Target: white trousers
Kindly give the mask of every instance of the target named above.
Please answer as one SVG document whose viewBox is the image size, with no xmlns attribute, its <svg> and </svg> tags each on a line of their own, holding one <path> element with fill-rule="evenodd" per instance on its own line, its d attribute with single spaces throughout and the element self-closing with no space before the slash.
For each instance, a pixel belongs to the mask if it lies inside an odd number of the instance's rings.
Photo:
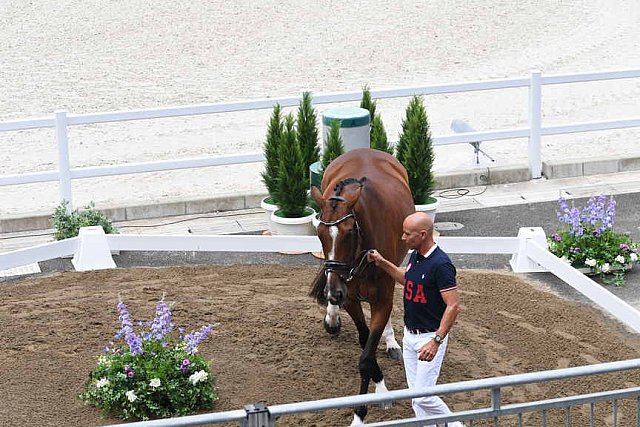
<svg viewBox="0 0 640 427">
<path fill-rule="evenodd" d="M 432 361 L 422 361 L 418 359 L 418 353 L 420 348 L 430 340 L 434 338 L 435 333 L 412 334 L 405 327 L 403 339 L 403 352 L 405 372 L 408 386 L 410 389 L 434 386 L 437 381 L 448 343 L 448 335 L 440 345 L 435 357 Z M 451 414 L 451 412 L 446 404 L 437 396 L 429 396 L 427 397 L 420 397 L 412 399 L 412 407 L 417 418 L 422 418 L 427 416 Z M 462 427 L 463 425 L 458 422 L 447 423 L 449 427 Z"/>
</svg>

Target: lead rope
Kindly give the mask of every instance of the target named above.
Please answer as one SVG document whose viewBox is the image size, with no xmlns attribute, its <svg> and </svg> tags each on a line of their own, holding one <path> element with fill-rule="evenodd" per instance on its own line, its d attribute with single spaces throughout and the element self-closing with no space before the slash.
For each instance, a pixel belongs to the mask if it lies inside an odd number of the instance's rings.
<svg viewBox="0 0 640 427">
<path fill-rule="evenodd" d="M 357 275 L 361 273 L 368 266 L 370 262 L 367 259 L 367 255 L 366 255 L 369 250 L 362 250 L 358 256 L 360 257 L 360 261 L 357 266 L 351 269 L 349 273 L 349 276 L 346 281 L 349 282 Z"/>
</svg>

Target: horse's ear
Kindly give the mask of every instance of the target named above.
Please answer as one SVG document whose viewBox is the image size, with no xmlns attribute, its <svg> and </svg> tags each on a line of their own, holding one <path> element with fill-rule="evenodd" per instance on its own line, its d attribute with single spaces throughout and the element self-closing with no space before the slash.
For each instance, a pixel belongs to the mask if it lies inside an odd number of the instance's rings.
<svg viewBox="0 0 640 427">
<path fill-rule="evenodd" d="M 321 209 L 324 204 L 324 199 L 321 192 L 320 191 L 316 186 L 312 186 L 310 192 L 312 198 L 315 202 Z"/>
</svg>

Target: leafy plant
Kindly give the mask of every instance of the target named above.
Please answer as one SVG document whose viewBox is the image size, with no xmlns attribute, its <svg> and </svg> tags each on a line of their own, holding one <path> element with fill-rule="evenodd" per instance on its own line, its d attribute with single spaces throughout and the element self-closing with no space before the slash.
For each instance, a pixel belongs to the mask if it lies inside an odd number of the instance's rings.
<svg viewBox="0 0 640 427">
<path fill-rule="evenodd" d="M 345 150 L 344 144 L 339 132 L 341 125 L 340 121 L 336 119 L 331 121 L 326 147 L 323 152 L 322 159 L 322 171 L 326 170 L 331 161 L 343 154 L 344 154 Z"/>
<path fill-rule="evenodd" d="M 363 89 L 363 94 L 360 107 L 369 110 L 371 122 L 370 139 L 370 148 L 384 151 L 390 154 L 393 154 L 393 147 L 389 144 L 386 132 L 380 115 L 376 113 L 376 101 L 372 100 L 370 89 L 365 85 Z"/>
<path fill-rule="evenodd" d="M 612 195 L 608 200 L 602 193 L 599 197 L 591 197 L 583 208 L 569 207 L 567 201 L 562 196 L 559 200 L 559 210 L 556 214 L 561 227 L 548 239 L 549 249 L 552 253 L 568 262 L 575 267 L 589 267 L 592 274 L 598 274 L 605 283 L 612 283 L 617 286 L 624 285 L 625 266 L 638 262 L 638 249 L 636 244 L 628 235 L 614 231 L 613 227 L 614 223 L 616 203 Z"/>
<path fill-rule="evenodd" d="M 310 92 L 304 92 L 298 109 L 297 122 L 297 136 L 305 168 L 305 180 L 309 183 L 309 166 L 319 160 L 318 132 L 317 125 L 317 118 L 315 110 L 312 106 L 312 97 Z"/>
<path fill-rule="evenodd" d="M 305 166 L 304 162 L 296 134 L 295 124 L 295 120 L 291 114 L 286 116 L 284 129 L 279 150 L 279 160 L 277 190 L 277 197 L 279 209 L 279 213 L 283 216 L 288 218 L 303 217 L 308 199 L 307 192 L 309 185 L 309 180 L 305 178 Z"/>
<path fill-rule="evenodd" d="M 265 165 L 265 169 L 261 176 L 271 199 L 272 204 L 277 204 L 277 187 L 278 171 L 280 163 L 279 160 L 279 148 L 283 130 L 281 105 L 276 104 L 273 109 L 267 131 L 266 140 L 264 145 Z"/>
<path fill-rule="evenodd" d="M 426 110 L 422 98 L 418 96 L 413 96 L 406 109 L 405 117 L 402 122 L 402 128 L 396 148 L 396 156 L 408 172 L 409 184 L 415 204 L 425 204 L 433 201 L 432 195 L 436 183 L 432 168 L 435 157 Z"/>
<path fill-rule="evenodd" d="M 63 201 L 54 211 L 52 218 L 54 230 L 54 236 L 56 240 L 61 240 L 77 236 L 81 227 L 96 226 L 101 226 L 106 234 L 119 234 L 118 229 L 114 226 L 109 218 L 103 213 L 95 208 L 95 204 L 92 202 L 82 210 L 75 209 L 69 213 L 67 210 L 68 201 Z"/>
<path fill-rule="evenodd" d="M 139 327 L 137 333 L 126 304 L 120 301 L 117 306 L 121 327 L 117 332 L 114 339 L 98 358 L 97 365 L 90 373 L 83 392 L 79 396 L 83 401 L 100 408 L 106 413 L 111 413 L 124 419 L 134 418 L 139 419 L 160 418 L 186 415 L 210 406 L 218 397 L 207 361 L 198 354 L 198 346 L 218 324 L 209 324 L 190 334 L 183 335 L 183 329 L 178 329 L 180 337 L 176 338 L 176 329 L 170 308 L 164 301 L 164 296 L 156 305 L 154 320 L 147 322 L 136 322 Z"/>
</svg>

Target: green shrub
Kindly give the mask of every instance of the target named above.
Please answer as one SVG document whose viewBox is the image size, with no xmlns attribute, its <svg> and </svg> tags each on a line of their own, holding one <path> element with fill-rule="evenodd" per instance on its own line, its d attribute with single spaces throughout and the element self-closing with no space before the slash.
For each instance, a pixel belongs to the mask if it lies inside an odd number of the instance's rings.
<svg viewBox="0 0 640 427">
<path fill-rule="evenodd" d="M 415 204 L 426 204 L 432 201 L 432 195 L 436 183 L 432 168 L 435 157 L 426 110 L 422 98 L 415 95 L 410 101 L 406 109 L 406 115 L 402 122 L 402 129 L 396 149 L 396 156 L 408 172 L 409 184 Z"/>
<path fill-rule="evenodd" d="M 100 211 L 96 209 L 94 203 L 92 202 L 82 210 L 75 209 L 69 213 L 67 210 L 68 201 L 63 201 L 55 210 L 52 216 L 54 231 L 54 236 L 56 240 L 61 240 L 77 236 L 81 227 L 96 226 L 101 226 L 106 234 L 118 234 L 118 229 L 112 225 L 111 221 Z"/>
<path fill-rule="evenodd" d="M 264 144 L 265 169 L 261 174 L 263 182 L 266 187 L 273 204 L 277 204 L 277 184 L 279 164 L 279 147 L 283 131 L 282 114 L 280 105 L 276 104 L 273 109 L 267 131 L 266 140 Z"/>
<path fill-rule="evenodd" d="M 322 159 L 322 171 L 326 170 L 331 161 L 345 153 L 345 149 L 342 138 L 339 133 L 341 125 L 340 120 L 334 119 L 331 123 L 326 146 L 323 152 Z"/>
<path fill-rule="evenodd" d="M 304 92 L 298 109 L 297 122 L 297 137 L 305 168 L 305 180 L 309 183 L 309 169 L 310 165 L 318 161 L 319 159 L 318 133 L 316 112 L 311 103 L 312 97 L 310 92 Z"/>
<path fill-rule="evenodd" d="M 368 110 L 370 114 L 371 125 L 370 136 L 370 148 L 384 151 L 390 154 L 393 154 L 393 147 L 389 144 L 385 128 L 384 127 L 382 119 L 380 115 L 376 113 L 376 101 L 372 100 L 371 93 L 367 85 L 363 89 L 363 96 L 360 105 L 360 107 Z"/>
<path fill-rule="evenodd" d="M 285 217 L 291 218 L 304 216 L 305 209 L 307 202 L 307 191 L 309 187 L 309 181 L 307 177 L 305 180 L 305 165 L 298 141 L 295 126 L 295 120 L 291 114 L 286 116 L 284 129 L 279 150 L 279 165 L 277 187 L 277 198 L 280 213 Z"/>
</svg>

